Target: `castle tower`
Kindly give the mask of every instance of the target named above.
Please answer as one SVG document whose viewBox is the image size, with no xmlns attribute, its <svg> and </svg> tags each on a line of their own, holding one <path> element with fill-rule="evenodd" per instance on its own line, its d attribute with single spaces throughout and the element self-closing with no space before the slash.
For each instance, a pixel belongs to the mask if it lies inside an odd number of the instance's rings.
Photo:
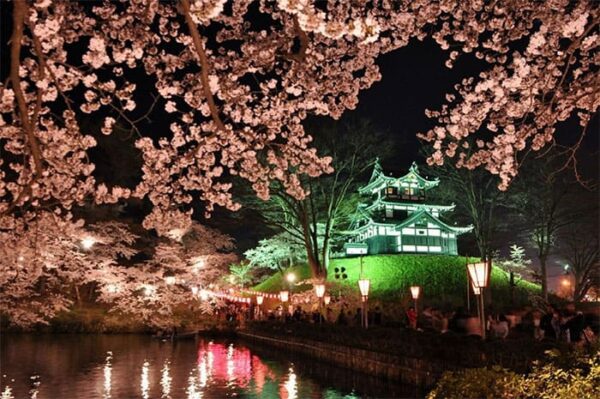
<svg viewBox="0 0 600 399">
<path fill-rule="evenodd" d="M 369 183 L 359 189 L 359 193 L 364 200 L 358 206 L 351 225 L 351 237 L 344 246 L 347 255 L 368 254 L 412 253 L 457 255 L 457 236 L 470 231 L 473 227 L 457 227 L 448 225 L 439 219 L 441 214 L 454 210 L 454 205 L 440 205 L 430 203 L 427 199 L 429 190 L 433 189 L 439 184 L 439 180 L 428 180 L 420 175 L 417 165 L 413 163 L 408 173 L 400 177 L 386 176 L 378 160 L 376 160 Z"/>
</svg>

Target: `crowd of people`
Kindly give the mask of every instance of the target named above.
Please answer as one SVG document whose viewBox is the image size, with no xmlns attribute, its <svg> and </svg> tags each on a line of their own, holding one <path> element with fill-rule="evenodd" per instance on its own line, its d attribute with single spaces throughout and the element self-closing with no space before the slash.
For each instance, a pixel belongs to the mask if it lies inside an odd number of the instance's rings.
<svg viewBox="0 0 600 399">
<path fill-rule="evenodd" d="M 577 311 L 574 304 L 569 304 L 562 309 L 559 309 L 551 305 L 548 306 L 545 313 L 540 317 L 534 318 L 535 330 L 535 338 L 540 339 L 548 338 L 568 342 L 578 343 L 583 342 L 588 343 L 593 341 L 598 333 L 597 328 L 594 332 L 594 323 L 590 322 L 581 311 Z"/>
<path fill-rule="evenodd" d="M 507 313 L 495 312 L 492 308 L 486 313 L 486 335 L 492 339 L 506 339 L 512 336 L 528 335 L 537 340 L 552 340 L 573 343 L 589 343 L 595 340 L 599 333 L 598 316 L 587 317 L 572 304 L 568 304 L 561 308 L 549 305 L 543 310 L 524 310 Z M 255 306 L 243 305 L 230 305 L 218 314 L 221 320 L 243 325 L 247 320 L 267 320 L 292 323 L 333 323 L 346 326 L 362 326 L 362 307 L 351 308 L 347 303 L 339 303 L 333 306 L 327 306 L 320 308 L 315 306 L 309 307 L 297 305 L 279 305 L 274 308 L 261 309 Z M 403 320 L 387 319 L 379 305 L 368 311 L 368 326 L 405 327 L 420 331 L 427 331 L 441 333 L 453 333 L 465 335 L 481 335 L 481 324 L 477 316 L 460 308 L 450 311 L 428 306 L 424 307 L 418 311 L 414 306 L 410 306 L 404 311 Z"/>
<path fill-rule="evenodd" d="M 505 339 L 512 335 L 529 335 L 538 340 L 544 339 L 572 343 L 590 343 L 595 340 L 599 332 L 599 324 L 598 315 L 586 315 L 581 311 L 577 311 L 574 304 L 570 303 L 560 309 L 549 304 L 544 311 L 534 310 L 524 310 L 512 312 L 508 314 L 492 311 L 487 314 L 485 325 L 487 336 L 493 339 Z M 470 335 L 481 335 L 481 324 L 476 316 L 466 313 L 461 307 L 454 311 L 441 311 L 435 308 L 427 307 L 418 315 L 413 306 L 406 311 L 406 323 L 408 327 L 421 330 L 436 331 L 440 333 L 452 332 Z"/>
</svg>

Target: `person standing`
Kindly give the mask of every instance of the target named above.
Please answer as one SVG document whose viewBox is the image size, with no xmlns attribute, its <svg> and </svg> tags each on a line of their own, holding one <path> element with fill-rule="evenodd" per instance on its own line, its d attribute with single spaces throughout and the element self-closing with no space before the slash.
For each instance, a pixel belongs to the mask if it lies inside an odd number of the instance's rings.
<svg viewBox="0 0 600 399">
<path fill-rule="evenodd" d="M 558 338 L 560 330 L 559 317 L 557 310 L 551 305 L 548 305 L 546 313 L 542 317 L 540 321 L 540 327 L 542 331 L 544 339 L 545 338 L 557 340 Z"/>
<path fill-rule="evenodd" d="M 406 315 L 409 327 L 412 329 L 416 329 L 417 327 L 417 314 L 414 307 L 412 306 L 406 311 Z"/>
</svg>

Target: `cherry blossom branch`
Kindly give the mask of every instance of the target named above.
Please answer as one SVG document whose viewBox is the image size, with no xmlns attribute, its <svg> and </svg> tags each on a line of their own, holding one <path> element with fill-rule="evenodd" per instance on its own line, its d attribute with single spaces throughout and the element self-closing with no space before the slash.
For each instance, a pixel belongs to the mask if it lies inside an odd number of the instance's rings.
<svg viewBox="0 0 600 399">
<path fill-rule="evenodd" d="M 585 181 L 581 175 L 578 168 L 577 153 L 587 132 L 587 124 L 583 129 L 577 141 L 574 145 L 568 147 L 562 152 L 559 155 L 569 154 L 567 158 L 562 167 L 553 172 L 552 175 L 553 176 L 568 168 L 571 164 L 573 167 L 573 172 L 575 176 L 576 181 L 582 186 L 589 189 L 591 188 L 590 181 Z"/>
<path fill-rule="evenodd" d="M 300 63 L 304 61 L 306 56 L 306 52 L 309 44 L 309 40 L 308 36 L 300 26 L 297 16 L 294 16 L 293 21 L 294 25 L 294 29 L 300 42 L 300 47 L 296 53 L 290 53 L 283 56 L 287 59 L 293 60 Z"/>
<path fill-rule="evenodd" d="M 11 39 L 11 53 L 10 76 L 11 84 L 17 101 L 19 114 L 22 126 L 29 143 L 31 152 L 35 166 L 35 175 L 42 175 L 42 158 L 40 148 L 28 115 L 28 107 L 23 93 L 21 87 L 21 82 L 19 73 L 20 65 L 21 44 L 23 37 L 23 29 L 28 11 L 28 7 L 25 0 L 16 0 L 14 4 L 13 15 L 13 33 Z"/>
<path fill-rule="evenodd" d="M 53 81 L 55 85 L 58 92 L 61 96 L 65 102 L 65 104 L 70 111 L 75 112 L 71 105 L 71 101 L 65 93 L 64 93 L 54 72 L 48 65 L 46 58 L 42 50 L 40 41 L 35 32 L 33 24 L 28 17 L 28 23 L 30 32 L 34 45 L 35 51 L 39 61 L 37 62 L 42 66 L 41 73 L 43 74 L 44 69 L 47 70 Z"/>
<path fill-rule="evenodd" d="M 205 97 L 207 101 L 212 118 L 218 129 L 224 132 L 226 131 L 225 126 L 221 119 L 211 90 L 208 72 L 209 70 L 209 65 L 202 38 L 195 23 L 192 18 L 190 12 L 190 5 L 189 0 L 181 0 L 181 3 L 186 23 L 193 40 L 201 67 L 201 80 Z"/>
</svg>

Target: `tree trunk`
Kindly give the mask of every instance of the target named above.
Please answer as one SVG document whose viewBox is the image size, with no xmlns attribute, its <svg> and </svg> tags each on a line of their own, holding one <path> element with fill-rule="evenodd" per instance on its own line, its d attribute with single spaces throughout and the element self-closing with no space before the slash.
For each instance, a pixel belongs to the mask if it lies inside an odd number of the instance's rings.
<svg viewBox="0 0 600 399">
<path fill-rule="evenodd" d="M 510 291 L 510 303 L 512 307 L 514 304 L 514 297 L 515 285 L 514 272 L 512 271 L 510 271 L 510 279 L 509 283 Z"/>
<path fill-rule="evenodd" d="M 547 275 L 547 267 L 546 263 L 547 259 L 545 255 L 539 257 L 541 273 L 542 296 L 546 301 L 548 298 Z"/>
<path fill-rule="evenodd" d="M 311 251 L 307 247 L 308 259 L 308 263 L 311 270 L 311 275 L 316 278 L 320 277 L 320 268 L 319 261 L 312 255 Z"/>
<path fill-rule="evenodd" d="M 90 303 L 95 302 L 96 298 L 96 289 L 97 287 L 95 283 L 90 283 L 88 287 L 88 294 L 87 298 Z"/>
<path fill-rule="evenodd" d="M 321 277 L 326 278 L 328 270 L 330 259 L 330 246 L 331 228 L 331 224 L 332 223 L 328 222 L 324 233 L 323 242 L 321 252 L 322 252 L 321 261 Z"/>
<path fill-rule="evenodd" d="M 311 277 L 319 277 L 319 262 L 318 257 L 319 256 L 315 257 L 315 251 L 317 254 L 319 253 L 314 250 L 312 237 L 305 210 L 301 208 L 300 212 L 302 216 L 299 221 L 301 225 L 302 229 L 302 234 L 307 256 L 307 262 L 311 270 Z"/>
<path fill-rule="evenodd" d="M 326 278 L 328 270 L 330 259 L 330 248 L 329 240 L 328 240 L 324 242 L 322 252 L 321 273 L 321 277 Z"/>
<path fill-rule="evenodd" d="M 77 284 L 74 285 L 75 291 L 77 302 L 79 304 L 81 304 L 82 303 L 81 298 L 79 287 Z"/>
</svg>

